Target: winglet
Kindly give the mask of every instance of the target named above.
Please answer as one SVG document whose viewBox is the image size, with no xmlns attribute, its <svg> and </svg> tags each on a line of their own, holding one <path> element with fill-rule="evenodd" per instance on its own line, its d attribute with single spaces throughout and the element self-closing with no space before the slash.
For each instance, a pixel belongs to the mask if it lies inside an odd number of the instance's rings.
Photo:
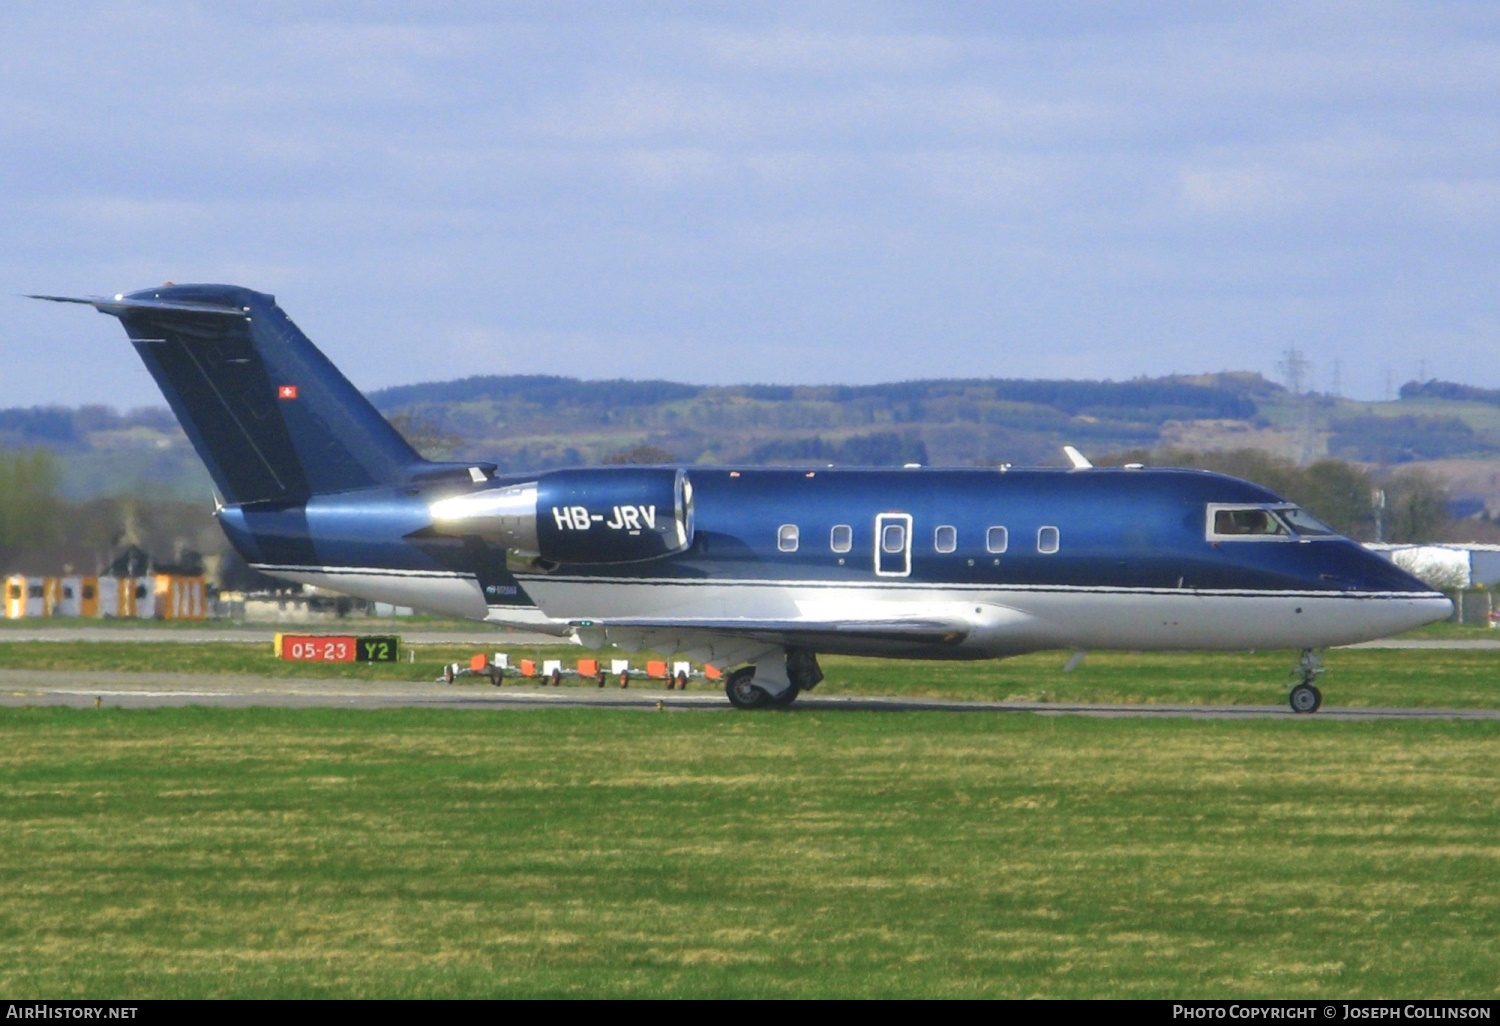
<svg viewBox="0 0 1500 1026">
<path fill-rule="evenodd" d="M 1062 450 L 1069 460 L 1072 468 L 1076 470 L 1089 469 L 1093 469 L 1093 464 L 1077 449 L 1070 445 L 1064 445 Z"/>
</svg>

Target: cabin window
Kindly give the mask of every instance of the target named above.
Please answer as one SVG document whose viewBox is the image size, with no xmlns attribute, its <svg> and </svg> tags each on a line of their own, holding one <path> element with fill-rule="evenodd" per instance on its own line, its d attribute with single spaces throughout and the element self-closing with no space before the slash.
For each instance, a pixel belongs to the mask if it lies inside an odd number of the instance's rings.
<svg viewBox="0 0 1500 1026">
<path fill-rule="evenodd" d="M 986 533 L 986 548 L 989 553 L 994 554 L 1004 553 L 1008 546 L 1008 529 L 1003 526 L 991 526 Z"/>
<path fill-rule="evenodd" d="M 1060 545 L 1060 536 L 1059 529 L 1054 526 L 1044 526 L 1039 529 L 1037 537 L 1037 552 L 1045 554 L 1052 554 L 1058 552 Z"/>
<path fill-rule="evenodd" d="M 852 527 L 848 525 L 837 525 L 832 528 L 830 538 L 830 545 L 833 552 L 838 553 L 848 553 L 852 547 Z"/>
<path fill-rule="evenodd" d="M 948 525 L 936 527 L 934 539 L 934 547 L 938 553 L 952 553 L 957 547 L 957 535 L 955 527 Z"/>
<path fill-rule="evenodd" d="M 779 528 L 777 537 L 778 549 L 783 552 L 796 552 L 799 546 L 799 527 L 794 524 L 784 524 Z"/>
<path fill-rule="evenodd" d="M 905 525 L 897 523 L 892 523 L 885 526 L 882 533 L 882 547 L 885 552 L 891 554 L 901 553 L 905 548 Z"/>
</svg>

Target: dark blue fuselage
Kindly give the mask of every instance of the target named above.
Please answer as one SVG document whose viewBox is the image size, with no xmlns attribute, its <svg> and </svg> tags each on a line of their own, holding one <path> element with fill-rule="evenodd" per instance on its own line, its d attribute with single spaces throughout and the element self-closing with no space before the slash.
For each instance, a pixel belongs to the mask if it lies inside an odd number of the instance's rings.
<svg viewBox="0 0 1500 1026">
<path fill-rule="evenodd" d="M 875 579 L 876 517 L 898 512 L 911 516 L 910 572 L 902 579 L 913 583 L 1142 588 L 1421 592 L 1431 590 L 1394 565 L 1342 537 L 1255 543 L 1211 542 L 1204 536 L 1207 503 L 1280 503 L 1267 489 L 1221 475 L 1187 470 L 918 469 L 888 470 L 691 468 L 696 532 L 688 550 L 642 563 L 571 565 L 561 569 L 570 575 L 607 579 L 722 578 L 859 582 Z M 419 487 L 375 489 L 315 497 L 304 505 L 226 507 L 219 519 L 237 549 L 253 564 L 467 571 L 485 578 L 505 577 L 503 553 L 427 535 L 430 503 L 458 492 L 500 487 L 520 479 L 503 479 L 457 489 L 451 482 Z M 778 528 L 794 524 L 799 538 L 794 552 L 778 547 Z M 835 552 L 830 537 L 839 524 L 850 528 L 848 551 Z M 1056 528 L 1056 552 L 1039 551 L 1038 534 L 1044 527 Z M 1005 551 L 990 552 L 988 531 L 996 526 L 1006 528 Z M 938 552 L 936 530 L 954 527 L 952 552 Z M 599 468 L 591 474 L 628 476 L 633 468 Z"/>
</svg>

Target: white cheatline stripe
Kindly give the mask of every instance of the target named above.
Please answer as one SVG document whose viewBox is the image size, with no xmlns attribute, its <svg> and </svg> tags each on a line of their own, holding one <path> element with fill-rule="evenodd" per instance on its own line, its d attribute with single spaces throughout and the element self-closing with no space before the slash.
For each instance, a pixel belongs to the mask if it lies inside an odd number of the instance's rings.
<svg viewBox="0 0 1500 1026">
<path fill-rule="evenodd" d="M 1094 585 L 1053 585 L 1006 583 L 915 582 L 911 581 L 849 581 L 754 579 L 699 579 L 600 577 L 516 574 L 517 580 L 586 585 L 602 584 L 698 587 L 758 587 L 887 590 L 967 591 L 976 592 L 1096 593 L 1103 594 L 1186 596 L 1303 597 L 1398 599 L 1430 598 L 1441 597 L 1437 592 L 1405 592 L 1326 590 L 1233 589 L 1141 587 Z"/>
<path fill-rule="evenodd" d="M 1433 599 L 1441 594 L 1434 592 L 1406 592 L 1326 590 L 1131 587 L 1099 585 L 1061 585 L 1002 583 L 923 582 L 906 580 L 854 581 L 831 581 L 815 579 L 758 579 L 588 576 L 544 574 L 513 574 L 520 581 L 590 585 L 762 588 L 800 588 L 992 592 L 1079 593 L 1135 595 L 1330 598 L 1365 600 Z M 330 575 L 373 576 L 477 580 L 477 574 L 451 571 L 397 569 L 393 568 L 250 564 L 255 569 L 269 573 L 314 573 Z"/>
</svg>

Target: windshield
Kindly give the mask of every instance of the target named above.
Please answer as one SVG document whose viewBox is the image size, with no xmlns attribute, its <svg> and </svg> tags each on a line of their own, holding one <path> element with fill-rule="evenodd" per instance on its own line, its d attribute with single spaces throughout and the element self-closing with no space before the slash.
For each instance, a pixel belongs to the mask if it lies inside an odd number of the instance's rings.
<svg viewBox="0 0 1500 1026">
<path fill-rule="evenodd" d="M 1339 533 L 1299 507 L 1285 507 L 1275 511 L 1301 536 L 1326 536 L 1335 535 Z"/>
</svg>

